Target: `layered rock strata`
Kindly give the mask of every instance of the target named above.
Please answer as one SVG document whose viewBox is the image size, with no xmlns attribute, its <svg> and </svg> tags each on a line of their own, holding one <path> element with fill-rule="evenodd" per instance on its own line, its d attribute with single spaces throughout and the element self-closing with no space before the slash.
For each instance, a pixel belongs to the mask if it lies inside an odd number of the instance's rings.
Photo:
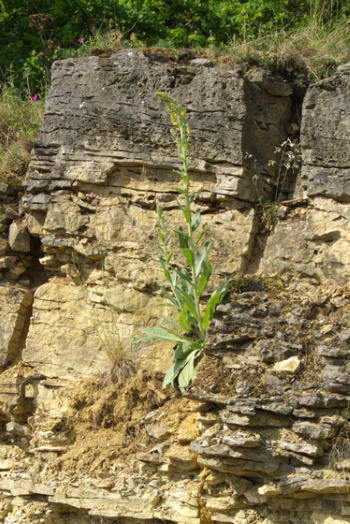
<svg viewBox="0 0 350 524">
<path fill-rule="evenodd" d="M 23 451 L 8 444 L 6 458 L 1 462 L 0 485 L 3 491 L 14 496 L 6 522 L 80 522 L 96 523 L 103 517 L 105 522 L 138 523 L 172 523 L 201 524 L 210 522 L 239 524 L 249 522 L 268 524 L 348 523 L 350 510 L 349 487 L 349 426 L 347 408 L 350 394 L 349 361 L 350 324 L 349 293 L 328 285 L 312 297 L 298 296 L 251 278 L 245 282 L 245 290 L 232 293 L 226 303 L 219 306 L 216 318 L 211 325 L 206 353 L 193 384 L 184 397 L 169 399 L 169 393 L 161 390 L 161 382 L 150 374 L 139 374 L 130 380 L 130 387 L 110 385 L 100 389 L 90 380 L 83 391 L 76 388 L 69 393 L 50 380 L 37 382 L 37 414 L 30 420 L 31 434 L 26 448 L 23 435 L 12 436 L 12 443 L 22 443 Z M 276 371 L 276 363 L 293 359 L 299 362 L 298 368 Z"/>
<path fill-rule="evenodd" d="M 261 269 L 265 274 L 277 275 L 287 282 L 294 280 L 294 287 L 309 289 L 310 285 L 317 286 L 328 278 L 335 279 L 340 285 L 349 280 L 349 213 L 350 125 L 349 112 L 350 67 L 349 64 L 340 67 L 338 74 L 334 77 L 320 82 L 309 87 L 303 103 L 301 134 L 302 166 L 301 173 L 295 196 L 306 199 L 308 205 L 291 209 L 286 208 L 279 210 L 281 218 L 267 241 L 266 248 L 261 264 Z"/>
<path fill-rule="evenodd" d="M 234 65 L 202 63 L 181 64 L 138 50 L 124 50 L 111 57 L 61 61 L 55 65 L 42 131 L 35 147 L 19 207 L 12 188 L 0 183 L 0 295 L 2 315 L 0 321 L 0 402 L 2 430 L 0 470 L 1 516 L 6 524 L 102 522 L 141 523 L 304 523 L 326 524 L 350 522 L 347 405 L 349 398 L 349 316 L 346 286 L 349 270 L 348 241 L 349 112 L 350 66 L 341 67 L 335 77 L 310 86 L 304 101 L 301 126 L 302 169 L 298 179 L 281 182 L 281 163 L 276 162 L 275 148 L 298 134 L 292 109 L 292 89 L 286 82 L 276 82 L 260 70 L 243 77 Z M 261 280 L 248 280 L 246 292 L 233 293 L 211 326 L 209 342 L 199 373 L 186 399 L 172 399 L 160 389 L 160 379 L 150 378 L 146 371 L 125 382 L 129 390 L 103 382 L 79 396 L 80 380 L 106 374 L 108 363 L 119 351 L 130 352 L 144 370 L 164 370 L 170 363 L 173 347 L 164 343 L 130 345 L 139 327 L 158 324 L 159 282 L 163 278 L 157 262 L 156 234 L 157 206 L 161 204 L 171 227 L 176 228 L 180 220 L 175 190 L 178 161 L 166 111 L 154 93 L 166 90 L 186 107 L 193 132 L 193 189 L 203 188 L 198 201 L 208 225 L 205 235 L 212 240 L 213 286 L 230 276 L 256 272 L 282 281 L 285 290 L 268 286 Z M 255 208 L 258 197 L 273 197 L 289 194 L 288 201 L 274 208 L 273 221 L 261 225 L 261 205 Z"/>
<path fill-rule="evenodd" d="M 276 147 L 285 140 L 290 118 L 290 87 L 285 83 L 274 95 L 235 72 L 234 67 L 197 67 L 172 64 L 167 59 L 135 50 L 125 50 L 111 57 L 61 61 L 54 66 L 51 87 L 42 130 L 33 153 L 22 203 L 30 235 L 41 240 L 43 255 L 40 260 L 47 272 L 58 277 L 37 290 L 34 300 L 34 311 L 24 355 L 25 360 L 53 375 L 53 367 L 59 362 L 61 376 L 86 375 L 89 368 L 93 374 L 105 360 L 102 339 L 110 334 L 128 349 L 140 326 L 155 324 L 158 320 L 153 310 L 159 302 L 158 283 L 163 278 L 157 260 L 156 233 L 157 205 L 163 206 L 168 224 L 176 228 L 181 218 L 176 201 L 177 195 L 173 188 L 178 184 L 174 171 L 179 165 L 169 117 L 156 92 L 167 91 L 187 108 L 189 123 L 193 131 L 192 146 L 193 168 L 191 174 L 193 190 L 204 188 L 198 200 L 208 225 L 206 235 L 213 240 L 212 259 L 215 270 L 213 283 L 218 283 L 222 278 L 243 272 L 250 261 L 258 223 L 254 208 L 257 195 L 253 174 L 262 173 L 259 183 L 261 194 L 270 193 L 276 168 L 267 164 Z M 170 355 L 166 345 L 153 343 L 150 348 L 138 347 L 143 362 L 151 355 L 151 366 L 162 370 Z M 86 365 L 81 369 L 65 357 L 66 352 L 78 354 L 83 346 Z M 69 327 L 70 346 L 64 335 L 65 325 Z M 51 347 L 55 347 L 55 357 L 52 363 Z M 60 309 L 56 316 L 49 312 Z"/>
</svg>

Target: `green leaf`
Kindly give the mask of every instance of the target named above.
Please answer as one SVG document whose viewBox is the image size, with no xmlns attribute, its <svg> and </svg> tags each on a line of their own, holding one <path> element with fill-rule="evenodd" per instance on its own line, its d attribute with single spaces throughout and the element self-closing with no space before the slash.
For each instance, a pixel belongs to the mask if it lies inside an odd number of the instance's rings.
<svg viewBox="0 0 350 524">
<path fill-rule="evenodd" d="M 144 340 L 167 341 L 179 344 L 183 341 L 183 337 L 163 327 L 157 327 L 153 328 L 143 328 L 139 330 L 144 333 L 148 336 L 137 340 L 138 341 Z"/>
<path fill-rule="evenodd" d="M 190 248 L 182 248 L 182 252 L 188 263 L 192 268 L 194 264 L 194 259 L 193 252 Z"/>
<path fill-rule="evenodd" d="M 178 322 L 184 332 L 188 333 L 190 330 L 191 329 L 190 324 L 188 320 L 188 312 L 184 309 L 183 308 L 179 315 L 178 320 Z"/>
<path fill-rule="evenodd" d="M 163 295 L 165 297 L 175 306 L 178 308 L 179 305 L 178 302 L 175 297 L 170 294 L 165 288 L 162 284 L 160 287 L 160 288 Z"/>
<path fill-rule="evenodd" d="M 181 225 L 179 229 L 179 230 L 176 231 L 178 236 L 180 248 L 182 249 L 187 248 L 189 248 L 189 237 L 187 233 L 185 233 Z"/>
<path fill-rule="evenodd" d="M 181 194 L 184 194 L 185 193 L 184 189 L 176 187 L 170 189 L 172 189 L 172 190 L 177 192 Z"/>
<path fill-rule="evenodd" d="M 184 291 L 181 290 L 181 295 L 183 299 L 184 304 L 185 304 L 192 315 L 196 321 L 197 323 L 198 321 L 198 313 L 197 313 L 195 301 L 193 297 Z"/>
<path fill-rule="evenodd" d="M 163 258 L 159 258 L 160 264 L 162 266 L 164 275 L 165 275 L 166 279 L 170 282 L 171 282 L 171 277 L 165 261 Z"/>
<path fill-rule="evenodd" d="M 175 306 L 174 304 L 166 303 L 161 303 L 156 305 L 159 307 L 168 307 L 173 308 L 177 310 L 179 310 L 177 305 Z"/>
<path fill-rule="evenodd" d="M 200 241 L 203 235 L 208 224 L 209 223 L 204 223 L 202 226 L 201 232 L 198 235 L 196 239 L 195 243 L 197 246 Z"/>
<path fill-rule="evenodd" d="M 171 283 L 174 288 L 177 286 L 178 275 L 176 270 L 175 270 L 170 274 L 171 278 Z"/>
<path fill-rule="evenodd" d="M 198 209 L 197 210 L 191 221 L 191 226 L 193 231 L 195 231 L 199 226 L 201 222 L 201 211 L 202 210 Z"/>
<path fill-rule="evenodd" d="M 181 325 L 175 321 L 167 317 L 162 314 L 160 315 L 167 323 L 175 328 L 180 331 L 183 331 L 183 329 Z"/>
<path fill-rule="evenodd" d="M 188 206 L 184 206 L 183 210 L 185 218 L 187 223 L 191 223 L 191 211 L 189 207 Z"/>
<path fill-rule="evenodd" d="M 205 290 L 209 280 L 212 273 L 212 268 L 207 259 L 203 261 L 202 268 L 202 274 L 201 274 L 198 286 L 198 293 L 200 297 L 204 291 Z"/>
<path fill-rule="evenodd" d="M 190 383 L 194 377 L 195 373 L 195 364 L 194 364 L 196 356 L 198 355 L 198 351 L 194 351 L 188 356 L 186 360 L 186 364 L 183 366 L 178 375 L 178 385 L 181 392 L 184 392 L 184 390 Z"/>
<path fill-rule="evenodd" d="M 192 352 L 196 351 L 197 353 L 201 348 L 201 344 L 197 341 L 193 339 L 189 339 L 185 342 L 181 344 L 179 344 L 174 354 L 174 358 L 177 359 L 183 359 L 189 356 Z"/>
<path fill-rule="evenodd" d="M 200 273 L 202 269 L 202 266 L 204 262 L 208 255 L 208 248 L 209 250 L 211 244 L 209 240 L 208 242 L 206 242 L 202 249 L 198 252 L 195 258 L 195 266 L 194 264 L 195 272 L 195 276 L 197 277 Z"/>
<path fill-rule="evenodd" d="M 173 386 L 174 385 L 174 381 L 177 376 L 182 368 L 186 363 L 186 358 L 182 359 L 179 359 L 175 361 L 172 365 L 167 371 L 163 380 L 163 387 L 166 387 L 170 382 Z"/>
<path fill-rule="evenodd" d="M 212 293 L 203 313 L 203 320 L 204 330 L 208 329 L 210 321 L 214 314 L 217 306 L 223 299 L 228 290 L 231 285 L 231 280 L 229 280 L 224 283 L 220 285 L 218 289 Z"/>
<path fill-rule="evenodd" d="M 193 285 L 192 279 L 191 277 L 187 270 L 184 268 L 180 268 L 178 271 L 179 278 L 181 283 L 182 284 L 186 283 L 191 285 L 192 287 Z M 186 287 L 187 290 L 188 288 L 188 286 L 184 286 Z"/>
<path fill-rule="evenodd" d="M 166 263 L 169 264 L 169 261 L 170 263 L 172 257 L 173 257 L 174 250 L 172 250 L 166 257 Z"/>
<path fill-rule="evenodd" d="M 175 363 L 173 363 L 170 367 L 165 374 L 163 381 L 163 388 L 164 388 L 169 384 L 171 383 L 173 385 L 174 378 L 176 377 L 174 370 L 175 368 Z"/>
</svg>

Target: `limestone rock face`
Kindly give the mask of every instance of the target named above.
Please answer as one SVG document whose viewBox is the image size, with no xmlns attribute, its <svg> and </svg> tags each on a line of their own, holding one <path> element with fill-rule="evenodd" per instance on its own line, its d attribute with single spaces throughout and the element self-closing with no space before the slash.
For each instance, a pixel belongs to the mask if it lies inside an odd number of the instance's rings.
<svg viewBox="0 0 350 524">
<path fill-rule="evenodd" d="M 302 167 L 296 180 L 287 179 L 281 195 L 289 201 L 273 203 L 281 181 L 281 164 L 276 163 L 276 148 L 288 139 L 295 141 L 299 130 L 290 114 L 293 87 L 258 69 L 245 76 L 236 66 L 195 59 L 188 65 L 135 49 L 127 49 L 109 57 L 64 60 L 55 64 L 42 130 L 35 146 L 20 201 L 9 184 L 0 183 L 0 519 L 7 523 L 79 524 L 83 523 L 160 524 L 248 523 L 271 524 L 349 523 L 349 425 L 346 412 L 350 395 L 350 319 L 348 282 L 350 275 L 349 105 L 350 67 L 345 64 L 334 77 L 310 86 L 305 97 L 300 131 Z M 165 279 L 159 267 L 156 236 L 157 206 L 161 205 L 170 228 L 176 231 L 182 222 L 177 201 L 179 163 L 167 111 L 155 94 L 164 90 L 185 106 L 192 131 L 192 190 L 201 190 L 197 203 L 207 224 L 204 240 L 211 240 L 212 288 L 230 277 L 261 273 L 253 278 L 239 278 L 211 324 L 204 356 L 194 381 L 184 397 L 172 389 L 162 390 L 163 373 L 173 358 L 173 344 L 137 342 L 140 327 L 159 325 L 161 295 L 157 284 Z M 137 361 L 140 372 L 128 358 L 116 365 L 121 355 Z M 276 277 L 272 283 L 261 276 Z M 182 265 L 178 252 L 173 259 Z"/>
<path fill-rule="evenodd" d="M 350 65 L 339 71 L 334 78 L 324 80 L 315 84 L 309 88 L 304 103 L 302 126 L 303 167 L 301 174 L 306 195 L 310 197 L 317 196 L 325 196 L 341 202 L 350 202 L 350 150 L 349 146 L 350 134 L 350 109 L 349 105 L 350 87 Z"/>
<path fill-rule="evenodd" d="M 304 203 L 297 200 L 294 205 L 286 210 L 267 240 L 265 249 L 260 265 L 262 272 L 270 275 L 280 275 L 285 282 L 292 282 L 295 287 L 309 288 L 320 284 L 329 278 L 341 283 L 347 282 L 350 274 L 349 241 L 350 161 L 350 108 L 349 104 L 350 82 L 350 68 L 347 64 L 332 78 L 321 81 L 309 87 L 303 103 L 301 137 L 302 165 L 300 183 L 297 188 L 295 196 L 304 198 Z"/>
<path fill-rule="evenodd" d="M 0 322 L 0 366 L 19 360 L 25 341 L 26 332 L 31 314 L 32 296 L 31 292 L 18 288 L 12 288 L 8 286 L 0 286 L 1 313 Z"/>
<path fill-rule="evenodd" d="M 30 327 L 23 355 L 24 361 L 48 376 L 63 379 L 85 378 L 105 369 L 107 360 L 113 360 L 113 352 L 117 352 L 121 343 L 125 352 L 130 351 L 130 339 L 134 324 L 141 324 L 141 319 L 152 318 L 152 311 L 156 304 L 146 298 L 144 294 L 115 285 L 95 287 L 91 290 L 84 286 L 65 285 L 57 279 L 39 287 L 34 296 L 34 304 Z M 160 346 L 153 351 L 152 360 L 153 369 L 164 366 L 165 359 Z M 140 349 L 135 358 L 147 361 L 147 356 Z M 123 340 L 129 340 L 129 346 Z"/>
<path fill-rule="evenodd" d="M 62 374 L 69 367 L 77 375 L 80 348 L 85 348 L 86 358 L 81 369 L 81 377 L 99 368 L 97 361 L 103 361 L 103 346 L 93 325 L 100 322 L 129 350 L 133 338 L 138 338 L 138 328 L 155 324 L 159 321 L 153 306 L 159 302 L 158 283 L 164 280 L 158 261 L 156 239 L 157 205 L 163 206 L 167 222 L 175 229 L 182 223 L 174 189 L 179 184 L 174 170 L 180 167 L 175 144 L 170 132 L 171 124 L 165 107 L 155 94 L 165 90 L 186 107 L 193 134 L 192 145 L 193 169 L 191 176 L 193 190 L 204 188 L 198 200 L 207 221 L 206 238 L 213 240 L 211 262 L 214 267 L 213 286 L 236 273 L 242 273 L 249 264 L 258 223 L 254 208 L 256 189 L 252 176 L 268 164 L 275 147 L 285 139 L 290 110 L 289 92 L 274 94 L 238 74 L 231 68 L 173 65 L 166 59 L 137 50 L 124 50 L 108 58 L 93 57 L 82 60 L 66 60 L 55 64 L 47 107 L 42 130 L 34 150 L 27 178 L 27 191 L 21 200 L 30 234 L 40 239 L 43 253 L 39 261 L 47 272 L 62 280 L 38 290 L 34 300 L 34 315 L 30 326 L 25 356 L 34 365 L 40 361 L 46 371 L 52 373 L 59 366 Z M 170 344 L 147 344 L 152 367 L 166 369 L 171 353 Z M 260 192 L 271 192 L 274 170 L 269 166 L 260 179 Z M 134 349 L 147 366 L 146 345 Z M 77 352 L 77 358 L 69 362 L 69 356 Z"/>
<path fill-rule="evenodd" d="M 124 50 L 108 58 L 93 57 L 82 60 L 65 60 L 54 64 L 50 94 L 42 131 L 32 159 L 31 171 L 38 170 L 44 176 L 32 182 L 30 188 L 38 194 L 46 189 L 78 187 L 83 183 L 110 186 L 111 191 L 124 193 L 128 190 L 149 191 L 148 200 L 153 202 L 159 192 L 169 188 L 169 168 L 178 166 L 177 155 L 170 134 L 170 122 L 162 103 L 156 96 L 157 91 L 166 91 L 186 107 L 190 126 L 193 130 L 192 146 L 194 162 L 199 184 L 212 191 L 217 199 L 222 200 L 226 195 L 253 202 L 256 196 L 250 173 L 246 172 L 246 154 L 252 154 L 258 163 L 265 165 L 286 136 L 285 127 L 288 123 L 290 103 L 288 96 L 273 96 L 230 69 L 172 66 L 167 59 L 136 50 Z M 141 178 L 142 167 L 146 171 L 144 176 L 152 185 Z M 154 181 L 160 182 L 155 195 Z"/>
</svg>

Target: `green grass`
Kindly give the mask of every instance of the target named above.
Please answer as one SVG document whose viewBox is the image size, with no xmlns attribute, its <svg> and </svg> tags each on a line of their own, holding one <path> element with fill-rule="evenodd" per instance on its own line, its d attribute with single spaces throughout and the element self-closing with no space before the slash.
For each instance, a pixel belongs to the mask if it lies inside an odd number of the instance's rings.
<svg viewBox="0 0 350 524">
<path fill-rule="evenodd" d="M 11 184 L 13 186 L 19 186 L 27 169 L 30 158 L 30 151 L 33 146 L 41 125 L 44 109 L 44 102 L 41 100 L 23 99 L 18 91 L 11 87 L 4 85 L 0 97 L 0 182 Z"/>
</svg>

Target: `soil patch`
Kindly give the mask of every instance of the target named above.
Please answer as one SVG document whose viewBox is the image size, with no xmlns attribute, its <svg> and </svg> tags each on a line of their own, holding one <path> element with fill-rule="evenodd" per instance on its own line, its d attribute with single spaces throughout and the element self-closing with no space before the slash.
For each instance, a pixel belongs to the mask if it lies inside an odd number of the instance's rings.
<svg viewBox="0 0 350 524">
<path fill-rule="evenodd" d="M 74 472 L 74 477 L 79 477 L 83 474 L 88 476 L 102 471 L 106 473 L 115 473 L 117 462 L 130 463 L 135 459 L 135 454 L 146 451 L 155 444 L 147 433 L 144 422 L 147 414 L 152 411 L 157 410 L 166 403 L 170 414 L 169 404 L 175 403 L 178 393 L 171 388 L 163 389 L 162 384 L 163 374 L 158 372 L 150 372 L 142 371 L 129 378 L 126 384 L 110 384 L 101 389 L 96 380 L 89 379 L 77 385 L 73 390 L 68 393 L 69 410 L 63 425 L 66 433 L 70 430 L 74 436 L 71 445 L 51 464 L 54 471 Z"/>
</svg>

